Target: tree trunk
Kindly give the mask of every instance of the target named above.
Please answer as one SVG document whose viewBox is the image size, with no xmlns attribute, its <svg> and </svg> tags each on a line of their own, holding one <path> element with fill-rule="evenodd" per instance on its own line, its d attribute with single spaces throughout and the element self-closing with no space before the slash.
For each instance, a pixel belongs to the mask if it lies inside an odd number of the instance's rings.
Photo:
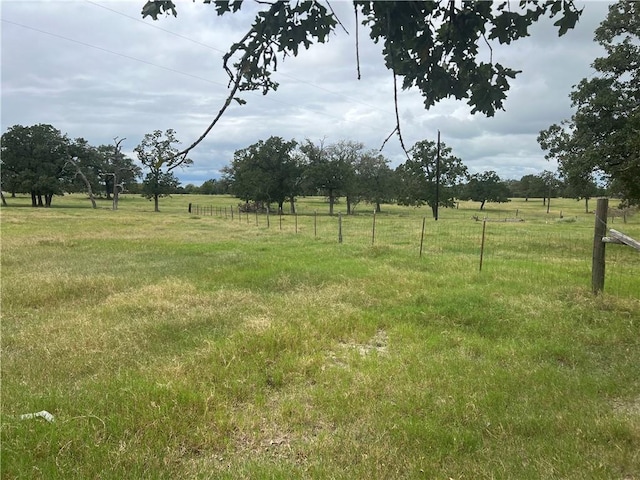
<svg viewBox="0 0 640 480">
<path fill-rule="evenodd" d="M 43 207 L 44 205 L 42 198 L 42 194 L 41 193 L 37 193 L 37 199 L 38 207 Z"/>
<path fill-rule="evenodd" d="M 278 211 L 279 215 L 282 215 L 283 213 L 283 205 L 284 201 L 283 200 L 279 200 L 278 203 Z"/>
<path fill-rule="evenodd" d="M 45 194 L 45 207 L 48 208 L 50 207 L 52 202 L 53 194 Z"/>
<path fill-rule="evenodd" d="M 7 203 L 3 193 L 1 192 L 3 191 L 0 191 L 0 195 L 2 203 L 3 206 L 7 206 Z"/>
<path fill-rule="evenodd" d="M 295 214 L 296 213 L 295 204 L 295 199 L 296 198 L 292 197 L 290 199 L 290 212 L 291 214 Z"/>
<path fill-rule="evenodd" d="M 91 185 L 85 174 L 81 170 L 78 164 L 73 160 L 68 160 L 76 169 L 76 175 L 79 175 L 86 185 L 90 200 L 92 204 L 92 208 L 95 209 L 97 208 Z"/>
<path fill-rule="evenodd" d="M 589 208 L 588 206 L 589 202 L 589 198 L 585 198 L 585 213 L 589 213 Z"/>
<path fill-rule="evenodd" d="M 38 206 L 37 201 L 37 195 L 35 191 L 31 191 L 32 207 L 36 207 Z"/>
<path fill-rule="evenodd" d="M 154 194 L 154 210 L 155 212 L 159 212 L 159 196 L 156 194 Z"/>
<path fill-rule="evenodd" d="M 437 218 L 437 205 L 435 204 L 433 205 L 431 205 L 433 218 Z"/>
<path fill-rule="evenodd" d="M 486 200 L 483 199 L 481 202 L 480 210 L 482 211 L 485 205 Z"/>
<path fill-rule="evenodd" d="M 334 215 L 334 206 L 335 198 L 333 192 L 329 192 L 329 197 L 330 209 L 329 213 L 331 217 L 332 216 Z"/>
<path fill-rule="evenodd" d="M 351 198 L 348 194 L 346 197 L 346 199 L 347 215 L 351 215 L 352 214 L 351 205 Z"/>
<path fill-rule="evenodd" d="M 113 210 L 117 210 L 118 208 L 119 194 L 119 187 L 116 181 L 116 177 L 114 175 L 114 182 L 113 201 L 112 208 Z"/>
<path fill-rule="evenodd" d="M 376 213 L 381 213 L 381 205 L 379 201 L 376 201 L 376 205 L 375 210 Z"/>
</svg>

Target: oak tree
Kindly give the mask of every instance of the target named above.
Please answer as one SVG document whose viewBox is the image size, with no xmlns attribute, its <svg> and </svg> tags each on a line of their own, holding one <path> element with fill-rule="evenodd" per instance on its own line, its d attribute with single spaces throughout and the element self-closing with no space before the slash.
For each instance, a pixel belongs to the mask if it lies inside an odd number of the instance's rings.
<svg viewBox="0 0 640 480">
<path fill-rule="evenodd" d="M 445 98 L 466 99 L 472 110 L 490 116 L 502 107 L 511 83 L 519 71 L 492 60 L 492 43 L 507 44 L 529 35 L 529 28 L 546 15 L 554 19 L 560 36 L 576 25 L 582 11 L 570 0 L 521 1 L 513 4 L 507 0 L 497 3 L 447 0 L 435 1 L 367 1 L 357 0 L 353 2 L 357 28 L 365 27 L 374 41 L 382 43 L 385 65 L 393 74 L 395 92 L 397 80 L 401 80 L 403 89 L 415 87 L 421 92 L 426 109 Z M 221 109 L 201 137 L 180 153 L 185 154 L 205 138 L 234 99 L 244 104 L 236 95 L 239 90 L 258 90 L 265 94 L 279 86 L 272 76 L 277 69 L 279 58 L 298 54 L 301 46 L 307 49 L 315 42 L 326 43 L 334 31 L 345 26 L 336 16 L 329 2 L 311 1 L 259 1 L 257 3 L 259 9 L 252 24 L 243 36 L 231 46 L 223 58 L 223 66 L 230 78 L 230 92 Z M 143 7 L 141 16 L 155 19 L 164 14 L 177 15 L 177 6 L 172 0 L 148 0 Z M 239 12 L 244 4 L 242 0 L 221 1 L 203 0 L 204 4 L 212 4 L 218 17 Z M 396 130 L 400 136 L 399 118 L 396 112 Z M 483 49 L 481 45 L 488 45 L 489 52 Z"/>
<path fill-rule="evenodd" d="M 470 176 L 468 182 L 462 186 L 459 198 L 462 200 L 471 200 L 476 202 L 480 202 L 480 210 L 483 210 L 486 202 L 504 203 L 509 201 L 510 192 L 506 184 L 503 182 L 495 171 L 488 171 L 481 173 L 477 173 Z"/>
<path fill-rule="evenodd" d="M 560 173 L 574 188 L 577 195 L 587 199 L 597 178 L 604 178 L 618 190 L 623 199 L 630 203 L 640 202 L 640 6 L 639 2 L 623 1 L 610 5 L 608 15 L 595 32 L 595 38 L 606 50 L 606 56 L 595 59 L 592 64 L 595 74 L 580 81 L 570 95 L 575 112 L 572 117 L 541 132 L 538 138 L 539 145 L 547 152 L 545 157 L 558 160 Z"/>
<path fill-rule="evenodd" d="M 443 142 L 440 143 L 440 153 L 438 157 L 438 148 L 436 142 L 425 140 L 416 143 L 409 152 L 411 157 L 396 169 L 398 185 L 398 204 L 418 206 L 426 204 L 432 208 L 433 215 L 436 219 L 438 206 L 450 207 L 454 206 L 455 188 L 466 178 L 467 169 L 459 158 L 452 155 L 452 149 Z"/>
<path fill-rule="evenodd" d="M 139 160 L 148 171 L 143 181 L 142 196 L 154 201 L 154 211 L 159 212 L 159 198 L 167 196 L 177 188 L 179 181 L 172 171 L 179 167 L 185 167 L 192 164 L 192 160 L 183 155 L 178 155 L 179 151 L 176 146 L 180 143 L 177 139 L 173 129 L 167 129 L 164 133 L 159 130 L 146 134 L 140 144 L 134 148 Z"/>
</svg>

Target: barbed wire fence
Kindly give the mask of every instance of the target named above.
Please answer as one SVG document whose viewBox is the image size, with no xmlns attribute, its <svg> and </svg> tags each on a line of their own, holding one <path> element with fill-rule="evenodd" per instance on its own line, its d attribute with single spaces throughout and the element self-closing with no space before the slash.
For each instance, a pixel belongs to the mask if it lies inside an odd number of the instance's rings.
<svg viewBox="0 0 640 480">
<path fill-rule="evenodd" d="M 589 288 L 592 268 L 593 226 L 591 222 L 559 218 L 546 224 L 530 223 L 518 217 L 506 218 L 471 217 L 465 222 L 451 222 L 413 215 L 362 213 L 355 215 L 336 214 L 332 216 L 315 212 L 302 214 L 283 214 L 266 210 L 244 211 L 238 206 L 218 206 L 189 204 L 189 212 L 193 215 L 219 217 L 250 228 L 265 228 L 270 230 L 338 244 L 371 248 L 377 251 L 393 250 L 426 262 L 436 262 L 445 256 L 455 257 L 455 261 L 448 263 L 450 269 L 460 272 L 468 272 L 470 279 L 477 273 L 497 281 L 518 281 L 528 288 L 543 284 L 580 288 Z M 611 247 L 607 250 L 606 294 L 640 299 L 640 255 L 631 249 Z"/>
</svg>

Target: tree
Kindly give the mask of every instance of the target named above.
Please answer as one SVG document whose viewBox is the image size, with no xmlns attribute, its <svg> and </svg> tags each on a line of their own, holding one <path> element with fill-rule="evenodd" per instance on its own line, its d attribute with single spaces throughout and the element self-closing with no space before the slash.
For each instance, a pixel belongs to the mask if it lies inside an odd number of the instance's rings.
<svg viewBox="0 0 640 480">
<path fill-rule="evenodd" d="M 520 181 L 520 191 L 522 196 L 524 196 L 526 202 L 530 198 L 546 198 L 547 191 L 545 187 L 544 180 L 538 175 L 529 174 L 522 177 Z"/>
<path fill-rule="evenodd" d="M 142 196 L 154 201 L 154 211 L 159 213 L 159 198 L 170 194 L 177 188 L 179 182 L 172 172 L 176 168 L 190 165 L 193 161 L 183 156 L 176 155 L 180 152 L 174 145 L 181 143 L 176 139 L 174 129 L 167 129 L 164 135 L 160 130 L 156 130 L 152 133 L 146 134 L 141 142 L 134 150 L 143 166 L 149 171 L 143 181 Z"/>
<path fill-rule="evenodd" d="M 491 41 L 506 44 L 529 35 L 529 27 L 545 15 L 557 19 L 554 24 L 561 36 L 576 25 L 581 13 L 570 0 L 520 1 L 517 6 L 505 0 L 494 7 L 491 2 L 419 1 L 396 1 L 382 2 L 357 0 L 353 2 L 357 24 L 361 15 L 372 39 L 384 44 L 383 55 L 387 67 L 393 72 L 395 93 L 397 77 L 402 78 L 402 88 L 416 87 L 421 91 L 426 109 L 445 98 L 467 99 L 473 113 L 480 112 L 490 116 L 503 107 L 510 82 L 520 72 L 493 62 L 492 53 L 486 54 L 479 46 L 486 43 L 491 53 Z M 231 90 L 220 111 L 199 139 L 181 153 L 185 154 L 205 138 L 233 100 L 244 101 L 235 96 L 238 90 L 260 90 L 265 94 L 279 86 L 270 76 L 277 68 L 278 56 L 297 55 L 301 45 L 307 50 L 315 41 L 324 43 L 341 23 L 331 9 L 316 1 L 293 2 L 275 1 L 259 1 L 260 8 L 250 29 L 223 57 L 223 66 L 230 78 Z M 176 5 L 170 0 L 148 0 L 142 10 L 142 16 L 156 19 L 163 14 L 177 15 Z M 203 0 L 207 4 L 213 4 L 218 16 L 238 12 L 244 4 L 241 0 L 219 1 Z M 400 134 L 399 116 L 396 111 L 396 130 Z"/>
<path fill-rule="evenodd" d="M 86 190 L 87 193 L 94 209 L 97 207 L 93 191 L 94 187 L 86 172 L 91 171 L 88 167 L 94 164 L 95 160 L 98 155 L 96 149 L 90 145 L 84 138 L 76 138 L 69 147 L 69 154 L 65 164 L 65 168 L 70 166 L 73 173 L 71 187 L 70 191 L 79 191 Z M 78 178 L 82 181 L 82 186 L 73 188 Z M 95 181 L 96 178 L 91 179 Z"/>
<path fill-rule="evenodd" d="M 199 189 L 199 193 L 207 195 L 214 195 L 225 194 L 229 192 L 229 185 L 227 181 L 223 179 L 209 179 L 202 183 Z"/>
<path fill-rule="evenodd" d="M 355 174 L 361 198 L 368 203 L 375 205 L 375 211 L 379 213 L 381 210 L 381 203 L 391 201 L 395 193 L 395 177 L 394 172 L 388 165 L 388 160 L 376 150 L 372 150 L 361 154 L 355 166 Z"/>
<path fill-rule="evenodd" d="M 455 187 L 467 176 L 467 169 L 459 158 L 452 155 L 452 149 L 441 142 L 440 149 L 440 184 L 438 189 L 436 180 L 437 158 L 437 146 L 436 142 L 424 140 L 416 143 L 410 151 L 411 158 L 399 166 L 396 170 L 398 177 L 398 204 L 403 205 L 409 205 L 420 206 L 426 204 L 431 207 L 434 218 L 437 218 L 437 206 L 454 207 Z"/>
<path fill-rule="evenodd" d="M 66 180 L 65 164 L 69 157 L 70 140 L 53 126 L 46 124 L 38 124 L 30 127 L 26 127 L 19 125 L 12 126 L 1 137 L 2 179 L 2 188 L 13 193 L 28 193 L 32 196 L 32 207 L 51 206 L 53 195 L 63 195 L 63 187 Z"/>
<path fill-rule="evenodd" d="M 121 150 L 121 144 L 126 139 L 115 137 L 113 145 L 101 145 L 96 148 L 100 156 L 100 161 L 96 168 L 98 176 L 101 179 L 107 199 L 111 199 L 111 194 L 114 194 L 113 203 L 113 208 L 117 210 L 118 198 L 119 193 L 127 190 L 142 174 L 141 168 L 133 163 L 133 160 L 123 154 Z"/>
<path fill-rule="evenodd" d="M 329 168 L 333 169 L 334 174 L 332 178 L 336 183 L 341 183 L 339 189 L 346 198 L 346 210 L 347 215 L 353 214 L 353 210 L 362 198 L 362 186 L 357 177 L 357 171 L 362 155 L 362 151 L 364 147 L 363 143 L 347 140 L 342 140 L 327 147 L 325 152 L 329 161 Z"/>
<path fill-rule="evenodd" d="M 305 173 L 306 190 L 324 194 L 329 198 L 329 214 L 333 216 L 335 203 L 339 197 L 347 193 L 354 176 L 353 166 L 350 162 L 349 156 L 344 153 L 341 147 L 331 146 L 325 147 L 322 141 L 319 145 L 315 145 L 309 139 L 299 148 L 306 158 Z"/>
<path fill-rule="evenodd" d="M 233 193 L 246 201 L 253 200 L 258 202 L 277 203 L 279 212 L 283 212 L 283 204 L 288 198 L 291 202 L 293 214 L 295 210 L 294 206 L 295 196 L 299 193 L 301 175 L 299 159 L 293 153 L 298 142 L 292 140 L 287 142 L 280 137 L 273 136 L 265 141 L 260 141 L 244 149 L 236 151 L 231 165 L 224 169 L 225 177 L 229 180 Z"/>
<path fill-rule="evenodd" d="M 546 157 L 558 160 L 561 174 L 580 187 L 578 194 L 586 198 L 582 187 L 590 188 L 598 177 L 603 177 L 610 183 L 615 183 L 626 201 L 630 203 L 640 203 L 640 3 L 623 1 L 610 6 L 608 16 L 595 31 L 595 40 L 606 49 L 607 56 L 595 59 L 592 65 L 596 72 L 592 77 L 581 80 L 569 95 L 576 110 L 570 119 L 551 126 L 539 134 L 538 141 L 543 150 L 547 151 Z"/>
<path fill-rule="evenodd" d="M 506 184 L 503 183 L 495 171 L 486 171 L 488 172 L 479 173 L 471 175 L 468 182 L 461 188 L 460 200 L 470 200 L 482 203 L 479 210 L 483 210 L 486 202 L 506 203 L 510 201 L 509 196 L 509 190 Z"/>
</svg>

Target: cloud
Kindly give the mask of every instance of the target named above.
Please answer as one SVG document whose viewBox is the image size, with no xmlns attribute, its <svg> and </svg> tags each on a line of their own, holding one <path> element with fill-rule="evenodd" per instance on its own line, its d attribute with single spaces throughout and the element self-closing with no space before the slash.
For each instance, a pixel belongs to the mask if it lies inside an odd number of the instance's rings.
<svg viewBox="0 0 640 480">
<path fill-rule="evenodd" d="M 50 123 L 72 137 L 83 137 L 95 145 L 112 143 L 114 137 L 126 138 L 124 151 L 129 153 L 147 132 L 172 127 L 186 146 L 198 137 L 217 113 L 227 94 L 228 77 L 222 68 L 222 53 L 247 30 L 259 5 L 246 2 L 241 13 L 217 17 L 213 6 L 195 2 L 180 3 L 178 18 L 168 17 L 155 22 L 140 17 L 143 1 L 70 1 L 62 2 L 2 2 L 2 131 L 15 124 Z M 273 77 L 281 86 L 264 97 L 258 92 L 243 92 L 239 95 L 249 103 L 242 106 L 233 103 L 209 137 L 191 153 L 194 166 L 176 173 L 184 183 L 199 183 L 215 176 L 232 160 L 234 151 L 274 135 L 289 139 L 335 142 L 346 139 L 362 142 L 366 148 L 379 148 L 395 126 L 392 76 L 384 66 L 380 45 L 370 40 L 364 26 L 359 29 L 359 51 L 361 80 L 357 80 L 355 26 L 351 4 L 338 2 L 333 5 L 349 36 L 339 28 L 326 44 L 318 44 L 282 61 Z M 568 95 L 572 86 L 593 73 L 590 64 L 603 51 L 593 41 L 593 31 L 606 15 L 608 3 L 589 2 L 577 28 L 560 39 L 548 19 L 532 27 L 531 36 L 508 46 L 497 45 L 482 52 L 505 65 L 522 71 L 512 83 L 504 111 L 491 118 L 472 116 L 466 102 L 447 99 L 426 111 L 419 91 L 400 92 L 398 102 L 403 136 L 408 148 L 420 139 L 436 140 L 437 132 L 472 171 L 496 170 L 503 178 L 515 178 L 555 167 L 547 162 L 535 139 L 539 131 L 572 115 Z M 397 138 L 390 139 L 383 152 L 395 166 L 405 158 Z"/>
</svg>

